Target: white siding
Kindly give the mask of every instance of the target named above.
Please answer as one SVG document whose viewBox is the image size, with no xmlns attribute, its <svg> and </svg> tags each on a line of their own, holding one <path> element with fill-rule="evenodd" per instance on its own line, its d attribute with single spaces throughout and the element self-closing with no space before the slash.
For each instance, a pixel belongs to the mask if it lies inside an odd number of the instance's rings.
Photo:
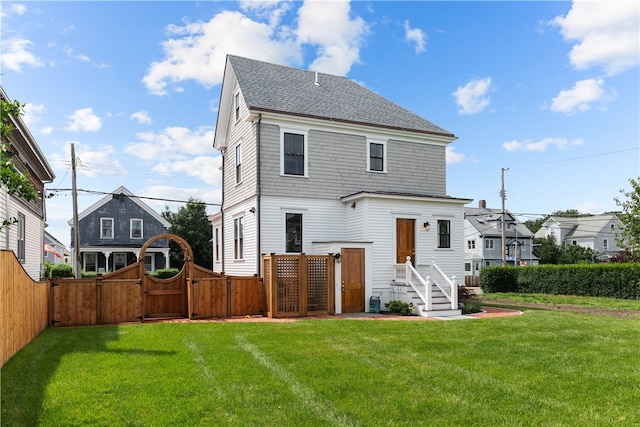
<svg viewBox="0 0 640 427">
<path fill-rule="evenodd" d="M 255 199 L 250 199 L 226 211 L 224 215 L 223 245 L 224 263 L 224 273 L 229 275 L 250 276 L 257 273 L 256 234 L 256 215 L 250 211 L 252 207 L 255 207 Z M 238 260 L 234 259 L 234 219 L 240 216 L 243 216 L 244 232 L 243 259 Z"/>
<path fill-rule="evenodd" d="M 31 211 L 18 201 L 9 197 L 8 216 L 10 217 L 17 218 L 19 213 L 25 215 L 25 260 L 22 265 L 31 278 L 36 281 L 40 281 L 43 270 L 43 260 L 44 228 L 42 219 Z M 12 250 L 17 254 L 17 240 L 18 234 L 17 223 L 8 227 L 6 231 L 2 233 L 2 248 Z"/>
</svg>

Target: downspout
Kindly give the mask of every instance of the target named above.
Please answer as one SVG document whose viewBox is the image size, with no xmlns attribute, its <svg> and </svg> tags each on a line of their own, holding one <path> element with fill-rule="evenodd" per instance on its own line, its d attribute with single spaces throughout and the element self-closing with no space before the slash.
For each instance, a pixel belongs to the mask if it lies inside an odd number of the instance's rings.
<svg viewBox="0 0 640 427">
<path fill-rule="evenodd" d="M 220 210 L 221 214 L 221 231 L 220 235 L 221 265 L 221 272 L 224 273 L 225 271 L 225 242 L 224 235 L 225 237 L 224 227 L 225 223 L 224 206 L 224 198 L 225 190 L 224 192 L 225 184 L 225 158 L 226 148 L 221 151 L 222 161 L 222 185 L 221 208 Z"/>
<path fill-rule="evenodd" d="M 261 137 L 260 139 L 261 131 L 261 124 L 262 114 L 259 112 L 256 133 L 256 169 L 257 173 L 256 180 L 256 249 L 256 268 L 257 276 L 261 277 L 261 230 L 260 226 L 261 218 L 260 200 L 261 190 L 261 174 L 260 153 Z"/>
</svg>

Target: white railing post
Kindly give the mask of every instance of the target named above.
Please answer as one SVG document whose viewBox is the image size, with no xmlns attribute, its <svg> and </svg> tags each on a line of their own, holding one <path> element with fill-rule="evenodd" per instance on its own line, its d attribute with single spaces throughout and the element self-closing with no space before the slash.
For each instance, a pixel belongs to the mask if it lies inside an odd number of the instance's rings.
<svg viewBox="0 0 640 427">
<path fill-rule="evenodd" d="M 428 276 L 425 279 L 426 285 L 425 283 L 426 291 L 425 293 L 426 297 L 426 310 L 430 312 L 433 308 L 432 301 L 432 287 L 431 278 L 432 277 Z"/>
<path fill-rule="evenodd" d="M 451 309 L 454 310 L 458 309 L 458 286 L 456 281 L 456 277 L 454 274 L 451 278 Z"/>
<path fill-rule="evenodd" d="M 405 282 L 406 284 L 410 284 L 412 280 L 411 277 L 411 269 L 412 265 L 410 256 L 406 256 L 405 267 Z"/>
</svg>

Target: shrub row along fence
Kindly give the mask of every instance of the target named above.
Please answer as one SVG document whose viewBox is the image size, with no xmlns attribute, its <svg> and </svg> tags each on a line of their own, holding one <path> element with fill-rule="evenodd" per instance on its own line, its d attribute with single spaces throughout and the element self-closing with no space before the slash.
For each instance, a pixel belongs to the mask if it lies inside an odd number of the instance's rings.
<svg viewBox="0 0 640 427">
<path fill-rule="evenodd" d="M 262 257 L 264 287 L 266 300 L 266 312 L 269 317 L 298 317 L 323 314 L 334 314 L 335 288 L 334 259 L 332 255 L 282 255 L 270 254 Z"/>
<path fill-rule="evenodd" d="M 605 297 L 636 300 L 640 298 L 640 264 L 588 264 L 566 265 L 547 265 L 520 267 L 484 267 L 480 273 L 480 285 L 484 292 L 504 292 L 537 293 Z"/>
<path fill-rule="evenodd" d="M 2 367 L 15 354 L 46 328 L 48 321 L 48 306 L 50 290 L 49 283 L 33 281 L 17 259 L 13 251 L 0 250 L 0 298 L 1 322 L 0 326 L 1 348 L 2 353 L 0 362 Z"/>
</svg>

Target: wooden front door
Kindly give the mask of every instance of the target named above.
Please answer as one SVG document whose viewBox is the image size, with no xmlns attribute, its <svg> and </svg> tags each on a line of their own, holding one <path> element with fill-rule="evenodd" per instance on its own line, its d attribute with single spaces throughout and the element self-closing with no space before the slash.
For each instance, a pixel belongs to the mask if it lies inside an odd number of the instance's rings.
<svg viewBox="0 0 640 427">
<path fill-rule="evenodd" d="M 342 292 L 342 313 L 356 313 L 365 311 L 365 282 L 364 249 L 360 248 L 343 248 L 341 252 L 342 264 L 341 276 Z"/>
<path fill-rule="evenodd" d="M 184 268 L 179 274 L 169 279 L 157 279 L 147 274 L 143 279 L 143 296 L 144 318 L 171 317 L 176 318 L 187 317 L 187 295 L 186 274 Z"/>
<path fill-rule="evenodd" d="M 407 255 L 411 257 L 411 261 L 415 265 L 415 219 L 396 219 L 396 251 L 397 255 L 396 264 L 405 264 Z"/>
</svg>

